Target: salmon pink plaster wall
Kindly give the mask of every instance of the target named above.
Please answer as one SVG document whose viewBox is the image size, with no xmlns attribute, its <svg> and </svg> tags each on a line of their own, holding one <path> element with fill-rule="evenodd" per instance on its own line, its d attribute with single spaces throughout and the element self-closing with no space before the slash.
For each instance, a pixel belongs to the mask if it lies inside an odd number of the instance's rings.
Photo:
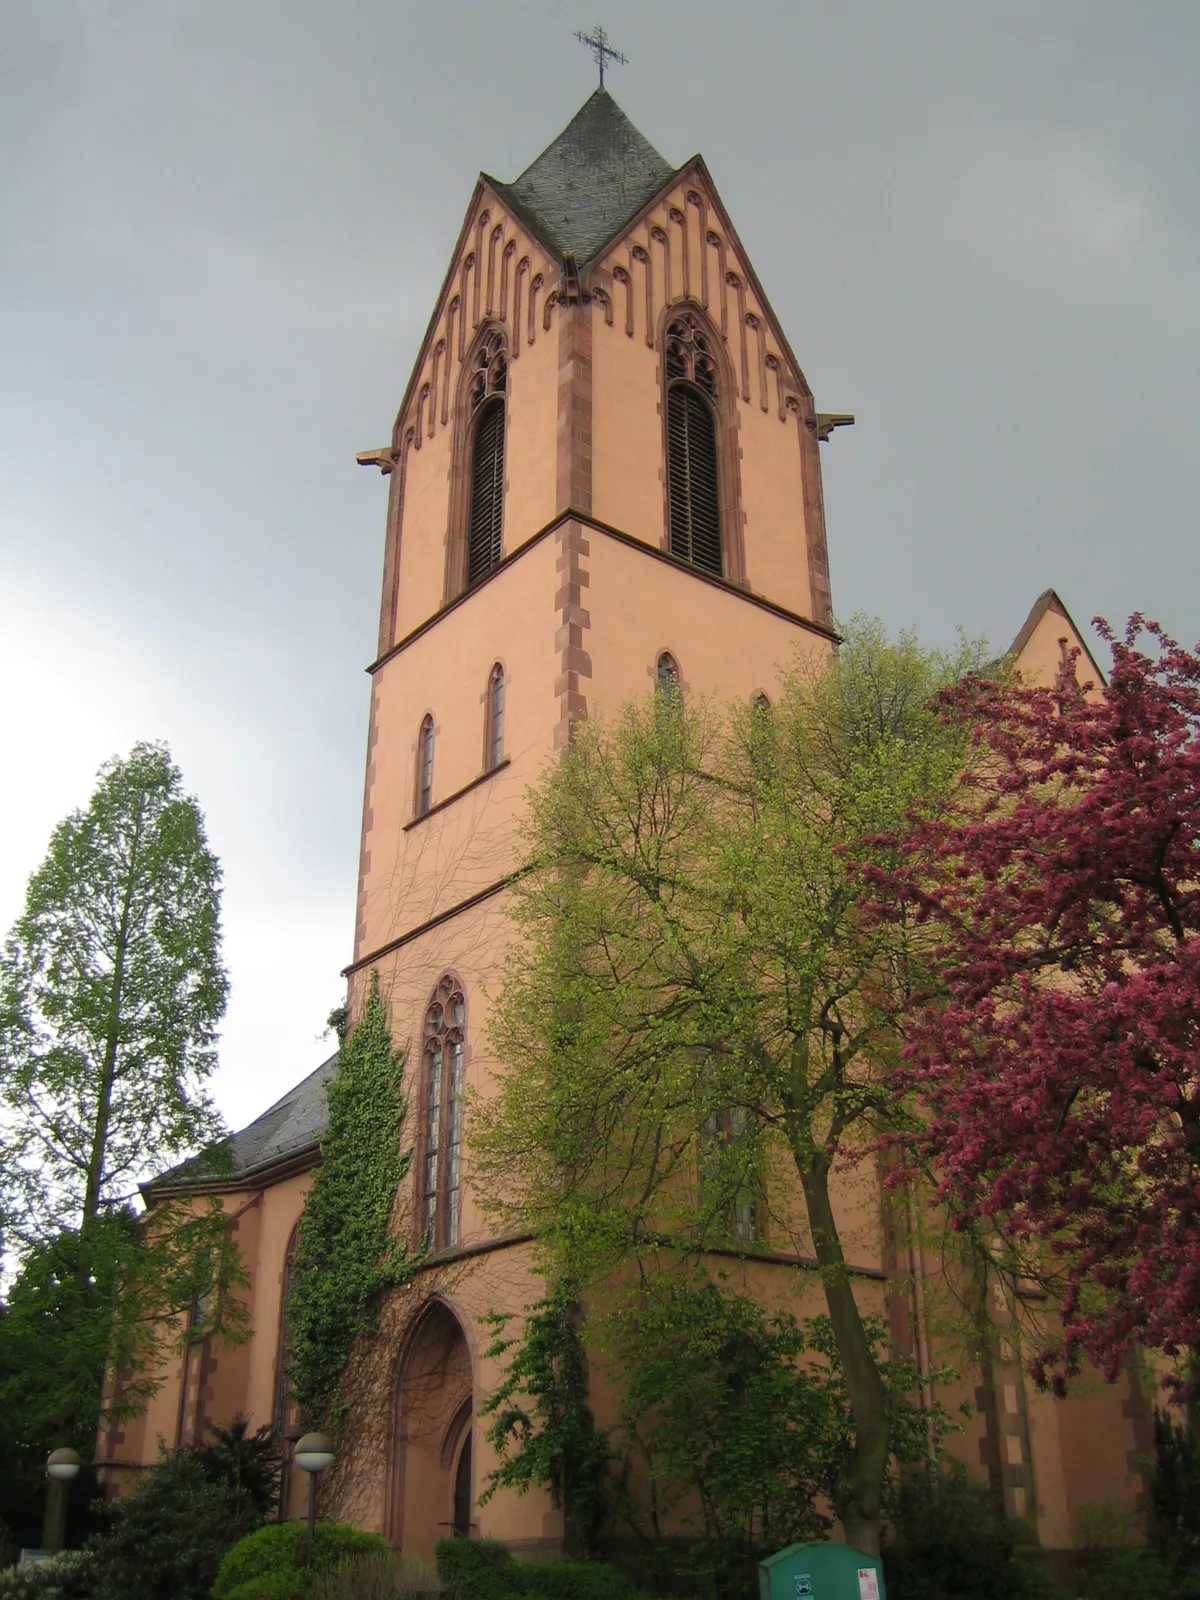
<svg viewBox="0 0 1200 1600">
<path fill-rule="evenodd" d="M 686 689 L 697 694 L 747 698 L 758 689 L 774 694 L 779 671 L 789 666 L 796 651 L 809 659 L 826 657 L 831 648 L 829 640 L 681 567 L 648 558 L 633 547 L 594 530 L 588 533 L 590 552 L 585 561 L 592 625 L 587 636 L 592 672 L 589 713 L 610 717 L 622 702 L 644 696 L 652 687 L 657 657 L 665 649 L 676 657 Z"/>
<path fill-rule="evenodd" d="M 555 647 L 556 551 L 548 536 L 495 574 L 374 672 L 373 743 L 368 777 L 355 960 L 360 959 L 503 876 L 515 863 L 514 822 L 521 808 L 525 785 L 534 780 L 551 749 L 558 712 L 554 688 L 559 659 Z M 505 670 L 504 755 L 510 765 L 487 777 L 484 772 L 487 683 L 497 660 Z M 415 820 L 417 739 L 426 713 L 434 718 L 433 809 L 427 818 Z M 441 803 L 481 778 L 479 784 L 440 810 Z"/>
<path fill-rule="evenodd" d="M 462 234 L 392 434 L 397 486 L 390 499 L 379 654 L 441 609 L 446 596 L 448 541 L 464 536 L 470 496 L 465 492 L 471 440 L 468 387 L 476 343 L 491 327 L 503 330 L 507 344 L 504 539 L 506 553 L 551 519 L 555 510 L 558 335 L 545 327 L 544 305 L 558 278 L 558 270 L 491 191 L 481 183 L 468 212 Z"/>
<path fill-rule="evenodd" d="M 813 412 L 807 384 L 784 345 L 770 311 L 704 177 L 689 168 L 675 188 L 655 202 L 600 259 L 590 277 L 608 301 L 593 300 L 593 512 L 597 518 L 659 547 L 666 541 L 666 502 L 662 408 L 662 333 L 669 306 L 694 307 L 712 329 L 718 358 L 724 501 L 732 501 L 735 527 L 724 532 L 744 540 L 746 582 L 752 590 L 799 614 L 826 622 L 824 598 L 815 596 L 809 569 L 810 542 L 824 550 L 825 536 L 819 492 L 806 498 L 801 455 L 810 452 L 812 475 L 819 476 L 815 437 L 801 418 Z"/>
</svg>

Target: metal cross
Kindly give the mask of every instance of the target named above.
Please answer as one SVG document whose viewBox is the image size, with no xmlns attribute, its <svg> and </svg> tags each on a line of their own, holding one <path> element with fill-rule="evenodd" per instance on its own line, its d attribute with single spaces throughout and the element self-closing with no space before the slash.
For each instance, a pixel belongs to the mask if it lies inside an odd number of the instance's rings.
<svg viewBox="0 0 1200 1600">
<path fill-rule="evenodd" d="M 628 64 L 628 58 L 610 46 L 603 26 L 597 25 L 589 35 L 581 31 L 576 31 L 575 36 L 577 40 L 591 50 L 599 70 L 599 78 L 600 88 L 604 87 L 604 76 L 606 60 L 619 64 Z"/>
</svg>

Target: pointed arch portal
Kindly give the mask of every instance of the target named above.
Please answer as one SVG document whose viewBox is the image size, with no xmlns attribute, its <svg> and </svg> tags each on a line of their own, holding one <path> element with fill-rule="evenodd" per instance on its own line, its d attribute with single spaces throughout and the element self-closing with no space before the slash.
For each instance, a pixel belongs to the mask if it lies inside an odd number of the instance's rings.
<svg viewBox="0 0 1200 1600">
<path fill-rule="evenodd" d="M 398 1359 L 392 1411 L 392 1481 L 389 1499 L 388 1534 L 391 1545 L 432 1562 L 437 1539 L 469 1536 L 473 1512 L 472 1442 L 473 1408 L 471 1357 L 463 1329 L 455 1314 L 441 1300 L 433 1300 L 418 1314 Z"/>
</svg>

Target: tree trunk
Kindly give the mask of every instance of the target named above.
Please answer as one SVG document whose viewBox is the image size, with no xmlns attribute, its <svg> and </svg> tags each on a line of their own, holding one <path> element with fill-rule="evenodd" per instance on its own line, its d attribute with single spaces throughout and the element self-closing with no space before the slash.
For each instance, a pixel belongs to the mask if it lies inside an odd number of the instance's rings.
<svg viewBox="0 0 1200 1600">
<path fill-rule="evenodd" d="M 848 1545 L 874 1557 L 880 1554 L 880 1512 L 889 1451 L 890 1424 L 887 1391 L 880 1374 L 854 1296 L 833 1214 L 828 1185 L 829 1162 L 823 1153 L 793 1151 L 803 1188 L 812 1235 L 855 1428 L 854 1448 L 839 1486 L 835 1508 L 843 1524 Z"/>
<path fill-rule="evenodd" d="M 130 848 L 128 873 L 116 941 L 102 1069 L 88 1166 L 81 1224 L 81 1240 L 86 1239 L 90 1225 L 99 1210 L 120 1032 L 121 1005 L 129 938 L 129 920 L 138 866 L 137 858 L 141 835 L 142 816 L 140 810 Z M 87 1279 L 86 1249 L 80 1252 L 80 1270 Z"/>
<path fill-rule="evenodd" d="M 112 1096 L 120 1037 L 121 1006 L 129 939 L 129 922 L 138 866 L 137 859 L 142 829 L 142 814 L 140 809 L 130 849 L 128 872 L 117 934 L 105 1037 L 105 1044 L 87 1172 L 75 1271 L 76 1291 L 82 1299 L 92 1294 L 92 1226 L 100 1209 Z M 73 1406 L 70 1412 L 60 1418 L 60 1444 L 75 1444 L 74 1435 L 79 1420 Z M 55 1499 L 52 1493 L 47 1502 L 46 1531 L 50 1532 L 50 1518 Z M 66 1490 L 63 1485 L 62 1507 L 54 1513 L 65 1520 Z"/>
</svg>

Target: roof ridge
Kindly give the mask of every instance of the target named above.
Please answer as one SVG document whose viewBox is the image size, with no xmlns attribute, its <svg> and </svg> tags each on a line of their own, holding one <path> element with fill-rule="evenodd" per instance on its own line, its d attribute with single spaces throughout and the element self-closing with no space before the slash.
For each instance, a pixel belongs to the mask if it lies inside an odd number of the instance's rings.
<svg viewBox="0 0 1200 1600">
<path fill-rule="evenodd" d="M 260 1165 L 265 1158 L 280 1162 L 320 1137 L 325 1131 L 327 1107 L 322 1089 L 338 1058 L 336 1050 L 248 1123 L 226 1135 L 213 1146 L 200 1151 L 139 1185 L 144 1194 L 151 1194 L 158 1188 L 216 1181 L 232 1183 L 248 1169 Z M 215 1151 L 222 1153 L 216 1164 L 212 1161 Z"/>
</svg>

